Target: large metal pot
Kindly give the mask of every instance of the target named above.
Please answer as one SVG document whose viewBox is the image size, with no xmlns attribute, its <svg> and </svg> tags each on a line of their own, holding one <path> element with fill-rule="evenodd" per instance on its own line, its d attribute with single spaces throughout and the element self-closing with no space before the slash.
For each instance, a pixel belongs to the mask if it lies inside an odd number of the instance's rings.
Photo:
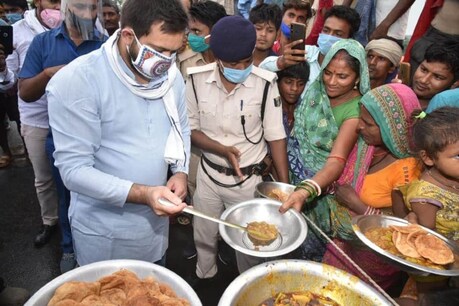
<svg viewBox="0 0 459 306">
<path fill-rule="evenodd" d="M 383 295 L 356 277 L 336 268 L 327 265 L 314 262 L 299 260 L 279 260 L 258 265 L 244 272 L 233 281 L 225 291 L 219 302 L 218 306 L 258 306 L 264 301 L 280 292 L 309 291 L 326 296 L 345 306 L 357 306 L 393 305 L 383 297 Z"/>
<path fill-rule="evenodd" d="M 178 296 L 187 299 L 192 306 L 203 306 L 194 290 L 188 284 L 188 283 L 175 273 L 161 266 L 147 262 L 135 260 L 108 260 L 86 265 L 70 271 L 56 278 L 47 284 L 34 294 L 27 302 L 24 306 L 46 306 L 54 294 L 55 290 L 64 283 L 70 281 L 78 281 L 93 282 L 103 277 L 111 274 L 122 269 L 126 269 L 136 273 L 137 276 L 142 279 L 150 276 L 161 282 L 168 284 L 175 292 Z"/>
</svg>

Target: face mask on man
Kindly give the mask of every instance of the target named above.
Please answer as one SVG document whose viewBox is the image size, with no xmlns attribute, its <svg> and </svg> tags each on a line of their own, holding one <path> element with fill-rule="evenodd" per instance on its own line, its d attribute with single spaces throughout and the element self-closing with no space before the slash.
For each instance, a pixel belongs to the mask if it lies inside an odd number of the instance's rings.
<svg viewBox="0 0 459 306">
<path fill-rule="evenodd" d="M 317 41 L 320 52 L 322 55 L 326 55 L 330 49 L 333 45 L 333 44 L 342 39 L 342 38 L 326 34 L 322 33 L 320 33 Z"/>
<path fill-rule="evenodd" d="M 246 68 L 242 70 L 225 67 L 220 61 L 220 63 L 223 71 L 222 72 L 224 77 L 229 81 L 233 83 L 238 84 L 243 82 L 247 79 L 251 72 L 253 67 L 253 64 L 251 64 Z"/>
<path fill-rule="evenodd" d="M 52 29 L 58 27 L 61 23 L 63 19 L 63 17 L 60 11 L 61 10 L 49 9 L 45 9 L 40 12 L 40 16 L 42 21 L 44 25 L 50 29 Z"/>
<path fill-rule="evenodd" d="M 6 14 L 6 18 L 7 18 L 10 24 L 13 24 L 17 22 L 18 21 L 23 19 L 23 15 L 20 13 L 8 13 L 10 14 Z"/>
<path fill-rule="evenodd" d="M 290 39 L 291 35 L 291 30 L 290 26 L 286 24 L 283 21 L 281 24 L 281 30 L 284 35 L 287 39 Z"/>
<path fill-rule="evenodd" d="M 204 41 L 211 35 L 208 35 L 204 37 L 196 35 L 192 33 L 188 34 L 188 42 L 192 50 L 199 53 L 206 51 L 209 47 L 209 45 Z"/>
<path fill-rule="evenodd" d="M 163 79 L 167 76 L 168 71 L 173 63 L 175 62 L 175 58 L 176 54 L 174 52 L 171 56 L 167 56 L 157 51 L 150 47 L 141 44 L 134 33 L 133 34 L 139 47 L 139 51 L 137 56 L 134 61 L 131 56 L 131 61 L 135 69 L 142 75 L 152 81 Z M 127 47 L 128 53 L 131 54 L 128 45 Z"/>
<path fill-rule="evenodd" d="M 81 35 L 83 40 L 89 40 L 93 39 L 96 20 L 84 18 L 82 18 L 78 16 L 71 11 L 69 10 L 70 17 L 71 23 L 72 23 L 74 28 L 78 30 L 78 31 Z"/>
</svg>

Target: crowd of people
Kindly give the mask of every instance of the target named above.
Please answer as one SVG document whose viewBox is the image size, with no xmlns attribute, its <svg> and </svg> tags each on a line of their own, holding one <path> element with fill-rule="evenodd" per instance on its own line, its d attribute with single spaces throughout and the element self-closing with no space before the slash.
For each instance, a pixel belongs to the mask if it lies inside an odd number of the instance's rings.
<svg viewBox="0 0 459 306">
<path fill-rule="evenodd" d="M 459 81 L 459 4 L 458 0 L 427 1 L 409 44 L 404 43 L 409 8 L 415 0 L 382 1 L 346 0 L 221 1 L 125 0 L 121 8 L 110 0 L 34 0 L 30 10 L 25 0 L 0 0 L 0 22 L 13 27 L 13 50 L 11 54 L 0 44 L 0 142 L 3 152 L 0 168 L 9 167 L 14 157 L 9 147 L 5 117 L 16 122 L 33 169 L 43 225 L 33 242 L 38 249 L 47 243 L 58 227 L 61 233 L 61 273 L 94 262 L 112 259 L 138 259 L 165 266 L 170 219 L 189 205 L 209 215 L 218 216 L 234 204 L 254 198 L 255 186 L 266 179 L 296 185 L 296 189 L 281 206 L 278 213 L 293 209 L 304 213 L 382 288 L 391 293 L 396 285 L 404 289 L 395 296 L 401 305 L 419 305 L 442 297 L 459 300 L 457 278 L 409 276 L 360 244 L 352 229 L 351 218 L 356 215 L 394 215 L 434 230 L 457 243 L 459 238 Z M 184 250 L 189 258 L 197 256 L 196 272 L 187 281 L 193 286 L 218 277 L 219 234 L 217 224 L 203 219 L 193 218 L 194 250 Z M 327 263 L 367 280 L 317 231 L 311 230 L 299 249 L 288 257 Z M 266 260 L 236 252 L 237 267 L 239 274 Z M 0 299 L 25 297 L 25 292 L 2 286 Z M 301 24 L 307 30 L 304 39 L 292 40 L 292 24 Z M 175 206 L 161 205 L 160 198 L 170 200 Z"/>
</svg>

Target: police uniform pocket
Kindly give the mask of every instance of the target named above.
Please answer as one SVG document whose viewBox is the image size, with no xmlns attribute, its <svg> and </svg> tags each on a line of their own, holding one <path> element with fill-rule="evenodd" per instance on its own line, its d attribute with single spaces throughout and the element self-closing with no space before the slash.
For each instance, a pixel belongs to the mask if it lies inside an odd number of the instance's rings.
<svg viewBox="0 0 459 306">
<path fill-rule="evenodd" d="M 217 105 L 214 103 L 207 101 L 199 101 L 199 105 L 200 121 L 201 130 L 213 130 L 217 127 L 216 112 Z"/>
<path fill-rule="evenodd" d="M 244 116 L 244 122 L 245 130 L 247 134 L 251 134 L 255 131 L 253 130 L 257 130 L 262 127 L 261 126 L 261 102 L 260 104 L 256 104 L 244 105 L 244 107 L 242 111 L 241 112 L 241 116 Z"/>
</svg>

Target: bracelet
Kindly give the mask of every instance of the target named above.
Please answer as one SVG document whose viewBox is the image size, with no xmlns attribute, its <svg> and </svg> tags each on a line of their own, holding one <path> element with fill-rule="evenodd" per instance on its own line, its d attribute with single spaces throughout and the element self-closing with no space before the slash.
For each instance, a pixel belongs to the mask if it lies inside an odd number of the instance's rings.
<svg viewBox="0 0 459 306">
<path fill-rule="evenodd" d="M 370 206 L 369 205 L 364 214 L 365 215 L 378 215 L 382 214 L 382 211 L 378 209 L 374 208 Z"/>
<path fill-rule="evenodd" d="M 295 189 L 295 191 L 302 189 L 308 192 L 309 196 L 316 197 L 317 194 L 315 190 L 312 186 L 304 184 L 299 184 Z"/>
<path fill-rule="evenodd" d="M 364 214 L 365 215 L 370 215 L 373 208 L 370 206 L 368 206 Z"/>
<path fill-rule="evenodd" d="M 310 202 L 316 198 L 317 194 L 313 186 L 307 184 L 301 183 L 295 188 L 295 191 L 302 189 L 306 191 L 309 195 L 307 200 L 306 201 L 306 202 Z"/>
<path fill-rule="evenodd" d="M 330 155 L 326 158 L 331 159 L 336 159 L 344 164 L 346 164 L 347 160 L 344 158 L 340 156 L 334 155 Z"/>
<path fill-rule="evenodd" d="M 320 185 L 315 181 L 311 179 L 307 179 L 303 181 L 305 183 L 311 185 L 316 189 L 317 195 L 318 196 L 319 196 L 323 193 L 322 192 Z"/>
</svg>

